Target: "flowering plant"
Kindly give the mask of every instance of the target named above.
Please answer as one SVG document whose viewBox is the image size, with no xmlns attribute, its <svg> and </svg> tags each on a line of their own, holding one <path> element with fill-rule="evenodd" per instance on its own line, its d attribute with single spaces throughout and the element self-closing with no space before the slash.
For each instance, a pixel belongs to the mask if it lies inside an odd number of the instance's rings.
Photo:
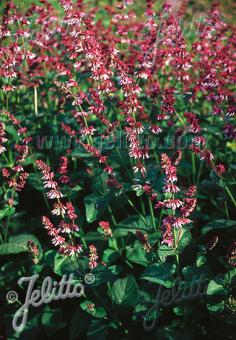
<svg viewBox="0 0 236 340">
<path fill-rule="evenodd" d="M 229 325 L 233 316 L 236 272 L 235 267 L 235 158 L 236 133 L 235 122 L 235 27 L 224 20 L 218 6 L 214 5 L 209 13 L 190 22 L 186 18 L 187 1 L 176 10 L 168 3 L 148 0 L 136 6 L 132 0 L 92 7 L 84 1 L 59 0 L 57 9 L 46 0 L 40 0 L 21 12 L 14 2 L 8 0 L 3 10 L 0 31 L 1 88 L 0 137 L 1 174 L 0 231 L 1 286 L 8 290 L 15 287 L 19 292 L 19 305 L 24 294 L 24 287 L 16 287 L 16 279 L 24 274 L 44 276 L 50 274 L 56 277 L 73 273 L 77 281 L 85 284 L 85 297 L 78 303 L 73 300 L 42 306 L 32 314 L 30 321 L 20 336 L 27 336 L 33 332 L 39 338 L 70 335 L 71 340 L 78 338 L 85 333 L 88 339 L 113 337 L 134 339 L 137 329 L 145 335 L 148 328 L 152 335 L 165 339 L 170 336 L 191 338 L 216 335 L 219 330 L 214 324 L 223 316 L 230 337 L 233 331 Z M 204 295 L 172 300 L 163 305 L 156 302 L 157 287 L 165 287 L 167 295 L 174 291 L 174 295 L 200 283 L 205 288 Z M 2 323 L 2 338 L 15 338 L 7 316 Z M 14 306 L 3 302 L 6 315 L 14 313 Z M 86 274 L 92 274 L 93 282 L 84 281 Z M 147 327 L 147 322 L 153 325 L 158 321 L 158 327 Z"/>
</svg>

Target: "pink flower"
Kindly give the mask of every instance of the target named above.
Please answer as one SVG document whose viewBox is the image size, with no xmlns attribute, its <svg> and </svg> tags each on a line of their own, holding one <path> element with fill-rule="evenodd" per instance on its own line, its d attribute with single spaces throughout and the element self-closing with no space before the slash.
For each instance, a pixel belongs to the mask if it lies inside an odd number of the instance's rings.
<svg viewBox="0 0 236 340">
<path fill-rule="evenodd" d="M 177 199 L 166 199 L 168 200 L 164 200 L 165 207 L 168 208 L 175 210 L 175 209 L 180 207 L 184 204 L 183 203 L 181 200 Z"/>
<path fill-rule="evenodd" d="M 174 218 L 173 221 L 173 227 L 178 229 L 182 227 L 183 225 L 188 224 L 192 222 L 190 219 L 177 217 L 178 218 Z"/>
<path fill-rule="evenodd" d="M 47 193 L 46 194 L 49 199 L 53 199 L 57 198 L 57 199 L 62 197 L 63 196 L 61 192 L 55 189 L 51 190 Z"/>
<path fill-rule="evenodd" d="M 153 124 L 153 125 L 149 127 L 150 131 L 156 135 L 162 132 L 162 129 L 158 126 Z"/>
<path fill-rule="evenodd" d="M 65 242 L 65 238 L 59 235 L 56 235 L 53 239 L 52 241 L 53 245 L 57 246 L 59 245 L 63 245 Z"/>
<path fill-rule="evenodd" d="M 110 223 L 106 221 L 101 221 L 100 220 L 99 225 L 102 229 L 104 233 L 104 234 L 106 237 L 111 236 L 112 236 L 112 231 L 110 225 Z"/>
<path fill-rule="evenodd" d="M 193 211 L 195 209 L 197 200 L 194 198 L 186 198 L 182 201 L 184 201 L 184 203 L 180 210 L 181 210 L 182 215 L 185 217 L 189 216 Z"/>
<path fill-rule="evenodd" d="M 75 210 L 73 204 L 71 202 L 67 202 L 66 204 L 67 214 L 68 218 L 72 220 L 76 219 L 78 216 L 75 212 Z"/>
<path fill-rule="evenodd" d="M 89 268 L 92 269 L 98 266 L 97 260 L 98 260 L 97 250 L 95 246 L 94 245 L 90 245 L 89 248 Z"/>
<path fill-rule="evenodd" d="M 54 203 L 53 208 L 54 209 L 50 212 L 54 215 L 60 216 L 61 215 L 65 215 L 66 210 L 66 206 L 61 203 L 62 202 L 56 202 L 58 203 Z"/>
<path fill-rule="evenodd" d="M 226 170 L 225 171 L 225 166 L 222 164 L 218 164 L 216 167 L 217 174 L 221 177 L 225 172 Z"/>
<path fill-rule="evenodd" d="M 78 231 L 79 229 L 77 225 L 73 223 L 66 223 L 65 221 L 61 221 L 59 225 L 59 228 L 60 232 L 65 233 L 70 233 L 74 231 Z"/>
<path fill-rule="evenodd" d="M 57 183 L 55 181 L 49 180 L 50 181 L 45 181 L 44 184 L 44 188 L 48 188 L 55 189 L 57 188 Z"/>
<path fill-rule="evenodd" d="M 214 158 L 213 154 L 209 151 L 207 150 L 203 150 L 205 151 L 201 151 L 200 154 L 200 159 L 203 160 L 207 160 L 205 161 L 209 162 L 214 159 Z"/>
<path fill-rule="evenodd" d="M 180 190 L 178 186 L 172 183 L 168 183 L 170 184 L 166 184 L 163 189 L 163 192 L 170 193 L 176 193 L 180 192 Z"/>
<path fill-rule="evenodd" d="M 62 245 L 59 249 L 59 253 L 60 253 L 67 256 L 73 256 L 73 255 L 81 253 L 83 249 L 82 247 L 83 246 L 79 244 L 77 245 L 73 245 L 67 244 L 69 245 Z"/>
</svg>

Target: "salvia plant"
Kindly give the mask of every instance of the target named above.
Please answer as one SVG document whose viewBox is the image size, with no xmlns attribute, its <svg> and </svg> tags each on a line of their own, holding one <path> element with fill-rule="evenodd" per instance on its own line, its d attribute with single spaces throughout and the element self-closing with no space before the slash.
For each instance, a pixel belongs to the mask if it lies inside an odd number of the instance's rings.
<svg viewBox="0 0 236 340">
<path fill-rule="evenodd" d="M 84 1 L 60 0 L 52 4 L 46 0 L 26 2 L 3 1 L 0 26 L 0 218 L 1 304 L 0 333 L 1 339 L 90 339 L 216 339 L 233 339 L 235 318 L 236 249 L 235 178 L 236 127 L 235 123 L 236 43 L 235 26 L 223 17 L 220 5 L 214 3 L 209 11 L 192 13 L 190 1 L 165 2 L 152 0 L 140 1 Z M 55 299 L 49 303 L 29 308 L 27 323 L 22 331 L 13 330 L 12 323 L 15 313 L 24 303 L 28 285 L 18 283 L 18 279 L 38 274 L 34 289 L 40 288 L 45 277 L 50 276 L 56 283 L 73 273 L 73 284 L 84 284 L 84 295 L 79 298 Z M 14 304 L 5 297 L 10 290 L 18 293 Z"/>
</svg>

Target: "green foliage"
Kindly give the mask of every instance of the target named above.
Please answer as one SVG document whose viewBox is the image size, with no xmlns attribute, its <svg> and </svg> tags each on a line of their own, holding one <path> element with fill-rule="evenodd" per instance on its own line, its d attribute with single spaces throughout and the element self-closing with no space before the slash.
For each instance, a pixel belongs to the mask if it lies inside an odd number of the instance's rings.
<svg viewBox="0 0 236 340">
<path fill-rule="evenodd" d="M 109 293 L 113 302 L 121 307 L 128 308 L 134 307 L 136 303 L 138 296 L 138 286 L 136 281 L 134 277 L 130 275 L 126 277 L 121 279 L 116 280 L 113 284 Z"/>
</svg>

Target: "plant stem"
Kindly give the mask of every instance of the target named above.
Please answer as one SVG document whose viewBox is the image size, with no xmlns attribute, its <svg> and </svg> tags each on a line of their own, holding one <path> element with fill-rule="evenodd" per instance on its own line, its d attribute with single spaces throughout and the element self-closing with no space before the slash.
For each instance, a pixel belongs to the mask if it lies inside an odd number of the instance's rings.
<svg viewBox="0 0 236 340">
<path fill-rule="evenodd" d="M 4 242 L 1 232 L 0 234 L 0 239 L 1 243 L 5 243 Z"/>
<path fill-rule="evenodd" d="M 144 217 L 137 209 L 134 205 L 133 203 L 126 194 L 124 191 L 123 193 L 126 198 L 128 202 L 140 217 L 144 222 L 147 226 L 148 224 L 146 220 Z"/>
<path fill-rule="evenodd" d="M 197 177 L 197 186 L 199 184 L 202 171 L 203 165 L 203 161 L 201 161 L 200 166 Z"/>
<path fill-rule="evenodd" d="M 38 87 L 34 86 L 34 102 L 35 116 L 38 116 L 38 99 L 37 88 Z"/>
<path fill-rule="evenodd" d="M 125 168 L 128 175 L 131 181 L 133 180 L 133 179 L 132 175 L 125 162 L 123 158 L 122 157 L 122 156 L 118 147 L 115 147 L 115 149 L 122 163 Z"/>
<path fill-rule="evenodd" d="M 193 178 L 193 183 L 195 183 L 196 169 L 196 162 L 195 155 L 193 152 L 191 155 L 192 160 L 192 164 Z"/>
<path fill-rule="evenodd" d="M 153 208 L 152 203 L 150 197 L 148 199 L 149 208 L 152 222 L 153 228 L 156 229 L 155 220 Z"/>
<path fill-rule="evenodd" d="M 177 237 L 175 228 L 173 229 L 174 245 L 175 250 L 176 252 L 177 244 Z M 179 258 L 179 254 L 177 253 L 175 254 L 177 267 L 179 274 L 180 272 Z"/>
<path fill-rule="evenodd" d="M 236 201 L 233 195 L 228 187 L 229 186 L 225 186 L 225 188 L 233 203 L 236 208 Z"/>
<path fill-rule="evenodd" d="M 224 202 L 226 214 L 227 218 L 228 221 L 229 219 L 229 215 L 227 203 L 226 201 Z"/>
<path fill-rule="evenodd" d="M 4 152 L 2 154 L 3 157 L 7 163 L 8 166 L 9 162 L 9 161 Z"/>
<path fill-rule="evenodd" d="M 162 210 L 161 208 L 160 215 L 158 222 L 158 231 L 160 228 L 163 214 L 163 208 Z"/>
<path fill-rule="evenodd" d="M 91 135 L 88 135 L 87 138 L 87 143 L 92 146 L 93 146 L 93 141 Z M 84 123 L 87 129 L 89 128 L 88 125 L 88 123 L 86 118 L 83 114 L 83 117 Z M 79 105 L 79 107 L 81 111 L 82 114 L 83 112 L 83 110 L 81 105 Z"/>
<path fill-rule="evenodd" d="M 145 206 L 143 201 L 141 197 L 140 198 L 141 210 L 143 215 L 145 216 L 146 215 Z"/>
<path fill-rule="evenodd" d="M 117 223 L 114 215 L 112 209 L 110 205 L 108 207 L 109 214 L 110 213 L 113 224 L 116 225 Z"/>
<path fill-rule="evenodd" d="M 92 146 L 93 146 L 93 143 L 91 135 L 88 135 L 87 138 L 88 144 Z M 84 122 L 87 129 L 89 128 L 88 125 L 86 118 L 87 117 L 83 117 Z"/>
<path fill-rule="evenodd" d="M 125 261 L 129 267 L 133 269 L 134 268 L 132 264 L 127 260 L 125 260 Z"/>
<path fill-rule="evenodd" d="M 176 112 L 176 114 L 179 120 L 184 127 L 185 125 L 185 123 L 180 115 Z"/>
<path fill-rule="evenodd" d="M 8 216 L 7 221 L 5 232 L 4 242 L 5 241 L 6 242 L 7 241 L 8 233 L 9 226 L 10 220 L 10 216 Z"/>
</svg>

